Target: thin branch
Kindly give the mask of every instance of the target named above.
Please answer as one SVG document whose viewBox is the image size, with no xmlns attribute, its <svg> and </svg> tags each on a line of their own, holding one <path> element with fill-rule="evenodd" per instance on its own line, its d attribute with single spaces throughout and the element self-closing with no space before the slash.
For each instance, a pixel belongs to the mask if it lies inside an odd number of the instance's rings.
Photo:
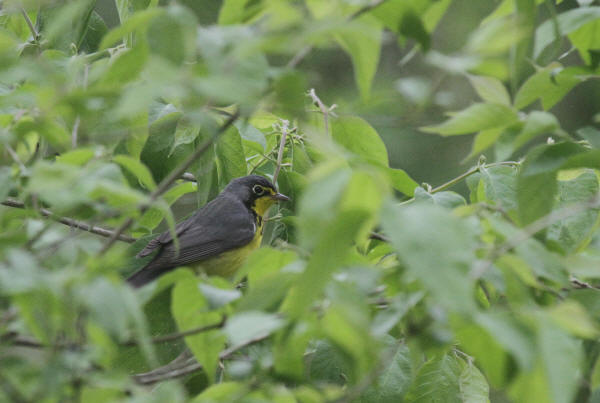
<svg viewBox="0 0 600 403">
<path fill-rule="evenodd" d="M 316 94 L 314 88 L 311 88 L 307 95 L 311 97 L 313 102 L 319 109 L 323 115 L 324 120 L 325 134 L 329 136 L 329 114 L 336 115 L 331 112 L 338 106 L 334 104 L 328 107 L 324 104 Z"/>
<path fill-rule="evenodd" d="M 99 235 L 105 237 L 114 237 L 115 231 L 96 226 L 70 218 L 57 216 L 49 210 L 42 207 L 38 212 L 43 216 L 54 220 L 69 227 L 78 229 Z M 0 203 L 5 206 L 16 208 L 26 209 L 25 203 L 10 198 Z M 136 239 L 127 235 L 120 234 L 117 239 L 124 242 L 131 243 L 135 242 Z"/>
<path fill-rule="evenodd" d="M 37 41 L 39 38 L 39 34 L 35 28 L 35 27 L 24 8 L 21 8 L 21 11 L 24 18 L 32 34 L 34 41 Z"/>
<path fill-rule="evenodd" d="M 289 121 L 281 119 L 280 129 L 281 127 L 281 136 L 276 165 L 275 171 L 273 177 L 273 183 L 276 184 L 277 180 L 281 167 L 283 156 L 285 146 L 287 137 L 289 130 Z"/>
<path fill-rule="evenodd" d="M 20 170 L 23 175 L 27 172 L 27 168 L 20 159 L 18 155 L 14 149 L 7 143 L 4 144 L 4 145 L 9 154 L 14 161 L 19 167 Z"/>
<path fill-rule="evenodd" d="M 77 116 L 74 123 L 71 136 L 72 142 L 72 148 L 77 148 L 78 132 L 80 124 L 80 117 L 78 114 Z M 86 89 L 87 87 L 88 78 L 89 70 L 89 64 L 85 64 L 84 68 L 83 77 L 83 88 Z"/>
<path fill-rule="evenodd" d="M 455 178 L 431 190 L 430 193 L 436 193 L 444 190 L 460 182 L 470 176 L 474 174 L 479 172 L 483 168 L 488 168 L 498 166 L 517 166 L 521 163 L 514 161 L 503 161 L 501 162 L 493 163 L 475 166 L 466 172 Z"/>
<path fill-rule="evenodd" d="M 194 357 L 189 354 L 183 354 L 171 363 L 163 367 L 148 372 L 135 375 L 134 379 L 137 383 L 145 385 L 153 384 L 159 382 L 184 376 L 202 369 L 202 365 L 196 361 Z M 245 342 L 222 351 L 219 355 L 219 360 L 224 360 L 228 359 L 236 352 L 248 346 L 267 339 L 270 335 L 266 333 L 250 339 Z"/>
<path fill-rule="evenodd" d="M 152 343 L 157 344 L 163 343 L 180 339 L 189 336 L 216 329 L 222 328 L 225 324 L 226 320 L 226 316 L 223 316 L 223 319 L 219 322 L 214 324 L 193 328 L 185 331 L 177 332 L 161 336 L 154 337 L 151 341 Z M 124 346 L 136 346 L 139 344 L 137 340 L 131 340 L 120 344 Z"/>
<path fill-rule="evenodd" d="M 140 214 L 143 214 L 157 198 L 165 192 L 175 181 L 181 177 L 192 164 L 194 162 L 211 147 L 218 137 L 224 132 L 236 121 L 239 116 L 239 110 L 232 114 L 219 129 L 215 133 L 212 137 L 199 147 L 184 161 L 165 178 L 160 183 L 154 191 L 150 194 L 148 203 L 140 206 Z M 114 232 L 99 253 L 100 256 L 107 252 L 113 245 L 118 238 L 132 225 L 134 221 L 133 217 L 130 217 Z"/>
</svg>

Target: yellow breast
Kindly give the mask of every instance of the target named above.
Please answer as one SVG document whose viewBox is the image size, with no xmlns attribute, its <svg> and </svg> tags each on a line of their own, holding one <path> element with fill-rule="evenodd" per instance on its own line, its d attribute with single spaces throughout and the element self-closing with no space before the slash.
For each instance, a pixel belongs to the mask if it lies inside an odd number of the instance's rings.
<svg viewBox="0 0 600 403">
<path fill-rule="evenodd" d="M 216 275 L 224 277 L 230 277 L 234 275 L 236 271 L 240 268 L 245 261 L 248 255 L 254 250 L 260 246 L 262 240 L 263 230 L 263 223 L 262 217 L 257 224 L 257 228 L 254 237 L 251 242 L 239 248 L 230 250 L 196 264 L 194 268 L 197 272 L 202 271 L 209 275 Z"/>
</svg>

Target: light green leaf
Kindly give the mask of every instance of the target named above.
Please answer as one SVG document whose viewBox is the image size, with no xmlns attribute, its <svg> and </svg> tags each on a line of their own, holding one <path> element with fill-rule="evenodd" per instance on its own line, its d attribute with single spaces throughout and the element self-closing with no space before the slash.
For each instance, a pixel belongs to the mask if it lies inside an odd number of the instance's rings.
<svg viewBox="0 0 600 403">
<path fill-rule="evenodd" d="M 533 75 L 529 77 L 519 89 L 515 97 L 514 105 L 519 111 L 538 99 L 541 100 L 542 106 L 545 110 L 549 109 L 562 99 L 573 87 L 582 80 L 577 75 L 581 73 L 577 68 L 569 67 L 563 69 L 560 64 L 555 63 L 539 70 Z"/>
<path fill-rule="evenodd" d="M 285 321 L 281 316 L 257 311 L 247 311 L 235 315 L 228 319 L 224 331 L 227 336 L 230 343 L 235 346 L 242 345 L 251 341 L 258 337 L 268 336 L 285 325 Z"/>
<path fill-rule="evenodd" d="M 372 126 L 360 117 L 352 116 L 345 116 L 334 119 L 331 126 L 332 136 L 334 140 L 348 150 L 368 161 L 372 161 L 385 166 L 389 164 L 387 151 L 385 145 L 378 134 Z"/>
<path fill-rule="evenodd" d="M 513 147 L 516 151 L 518 149 L 536 137 L 542 135 L 550 135 L 560 128 L 557 118 L 551 113 L 540 111 L 532 111 L 526 118 L 523 128 L 514 141 Z"/>
<path fill-rule="evenodd" d="M 399 254 L 399 258 L 406 266 L 411 275 L 419 279 L 430 292 L 436 303 L 452 311 L 469 311 L 475 308 L 473 298 L 473 279 L 468 274 L 475 259 L 474 253 L 476 246 L 474 230 L 463 221 L 453 215 L 442 207 L 421 203 L 402 207 L 388 204 L 383 210 L 381 224 L 386 234 L 390 237 L 392 244 Z"/>
<path fill-rule="evenodd" d="M 386 363 L 375 382 L 361 395 L 359 401 L 364 403 L 371 402 L 391 403 L 403 401 L 404 396 L 410 386 L 412 379 L 412 373 L 413 369 L 409 354 L 410 354 L 408 347 L 400 341 L 393 340 L 385 351 Z"/>
<path fill-rule="evenodd" d="M 475 90 L 484 102 L 500 104 L 510 106 L 511 103 L 510 96 L 503 83 L 495 77 L 468 75 L 468 78 Z"/>
<path fill-rule="evenodd" d="M 565 35 L 573 32 L 583 26 L 600 18 L 600 7 L 584 7 L 573 9 L 560 13 L 555 20 L 550 18 L 540 25 L 535 32 L 534 55 L 535 58 L 539 57 L 543 50 L 556 39 L 555 34 L 556 29 L 555 24 L 558 23 L 558 29 L 561 35 Z"/>
<path fill-rule="evenodd" d="M 594 230 L 598 227 L 599 209 L 590 209 L 573 215 L 553 224 L 548 230 L 547 235 L 547 239 L 557 242 L 559 246 L 569 254 L 587 245 L 594 233 Z M 599 192 L 598 176 L 592 171 L 587 170 L 571 180 L 558 182 L 558 187 L 556 208 L 565 208 L 573 203 L 589 201 Z"/>
<path fill-rule="evenodd" d="M 467 134 L 484 130 L 501 127 L 505 127 L 517 121 L 518 117 L 516 111 L 506 105 L 487 103 L 479 103 L 471 105 L 467 108 L 452 115 L 450 119 L 445 122 L 438 125 L 424 127 L 420 130 L 431 133 L 435 133 L 446 136 Z"/>
<path fill-rule="evenodd" d="M 491 204 L 496 205 L 509 212 L 517 209 L 517 169 L 509 166 L 494 166 L 496 167 L 482 168 L 480 172 L 484 185 L 485 194 L 486 198 Z"/>
<path fill-rule="evenodd" d="M 103 39 L 100 45 L 100 49 L 106 49 L 118 42 L 124 37 L 138 30 L 147 29 L 151 21 L 165 12 L 163 8 L 152 8 L 137 12 L 120 25 L 109 32 Z"/>
<path fill-rule="evenodd" d="M 408 196 L 413 196 L 415 190 L 418 186 L 417 182 L 412 179 L 405 171 L 401 169 L 389 168 L 386 172 L 390 178 L 391 182 L 393 188 L 403 193 Z"/>
<path fill-rule="evenodd" d="M 538 337 L 539 346 L 549 390 L 555 403 L 567 403 L 572 402 L 579 384 L 580 368 L 582 357 L 581 343 L 563 332 L 556 327 L 543 322 L 539 330 Z"/>
<path fill-rule="evenodd" d="M 136 177 L 140 182 L 144 186 L 149 190 L 153 190 L 156 188 L 156 184 L 150 172 L 146 166 L 141 162 L 126 155 L 117 155 L 113 157 L 113 161 L 120 165 Z"/>
<path fill-rule="evenodd" d="M 484 151 L 493 145 L 500 137 L 504 129 L 502 128 L 495 128 L 481 131 L 475 136 L 471 150 L 468 156 L 463 159 L 463 163 L 471 159 L 480 155 Z"/>
<path fill-rule="evenodd" d="M 247 165 L 240 134 L 235 127 L 230 127 L 226 132 L 221 135 L 216 145 L 216 152 L 219 170 L 219 177 L 220 187 L 222 188 L 235 178 L 247 175 Z"/>
<path fill-rule="evenodd" d="M 600 333 L 598 326 L 590 316 L 582 305 L 573 300 L 567 300 L 552 308 L 549 311 L 550 316 L 556 324 L 566 331 L 577 337 L 592 339 L 596 339 Z"/>
<path fill-rule="evenodd" d="M 210 311 L 208 304 L 204 296 L 200 291 L 197 285 L 197 279 L 191 272 L 187 272 L 186 278 L 177 282 L 172 292 L 171 310 L 180 331 L 184 331 L 197 327 L 212 325 L 220 322 L 221 316 L 218 312 Z M 220 352 L 225 347 L 225 338 L 220 329 L 217 329 L 199 333 L 185 338 L 186 343 L 200 364 L 202 364 L 209 379 L 214 380 Z"/>
<path fill-rule="evenodd" d="M 337 39 L 341 46 L 351 57 L 354 70 L 355 80 L 359 89 L 361 97 L 365 102 L 369 99 L 371 90 L 372 82 L 378 66 L 380 56 L 382 32 L 381 24 L 373 17 L 369 15 L 365 15 L 353 23 L 357 25 L 354 30 L 345 32 L 338 35 Z"/>
</svg>

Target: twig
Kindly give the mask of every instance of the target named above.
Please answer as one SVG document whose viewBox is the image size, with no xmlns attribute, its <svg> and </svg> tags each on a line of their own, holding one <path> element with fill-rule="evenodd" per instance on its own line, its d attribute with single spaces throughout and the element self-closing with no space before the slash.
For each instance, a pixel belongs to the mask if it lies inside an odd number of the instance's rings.
<svg viewBox="0 0 600 403">
<path fill-rule="evenodd" d="M 323 115 L 324 120 L 325 134 L 329 136 L 329 114 L 336 115 L 331 112 L 338 106 L 334 104 L 328 107 L 324 104 L 316 94 L 314 88 L 311 88 L 308 93 L 308 96 L 310 96 L 313 102 L 320 110 Z"/>
<path fill-rule="evenodd" d="M 92 233 L 105 237 L 114 237 L 115 231 L 96 226 L 70 218 L 64 217 L 57 217 L 50 210 L 43 208 L 38 210 L 41 215 L 52 219 L 62 224 L 69 226 L 69 227 L 78 229 Z M 10 198 L 0 203 L 5 206 L 24 209 L 26 208 L 25 203 Z M 117 239 L 124 242 L 131 243 L 135 242 L 136 239 L 127 235 L 120 234 Z"/>
<path fill-rule="evenodd" d="M 276 165 L 275 171 L 273 177 L 273 183 L 276 184 L 277 180 L 281 167 L 283 156 L 286 141 L 289 129 L 289 121 L 282 119 L 280 127 L 281 129 L 281 136 Z"/>
<path fill-rule="evenodd" d="M 36 29 L 24 8 L 21 8 L 21 11 L 26 22 L 33 36 L 34 41 L 37 41 L 39 38 L 39 34 Z"/>
<path fill-rule="evenodd" d="M 18 155 L 12 147 L 7 143 L 4 144 L 4 145 L 9 154 L 14 161 L 18 165 L 20 170 L 22 174 L 26 174 L 27 170 L 27 168 L 20 159 Z"/>
<path fill-rule="evenodd" d="M 177 340 L 189 336 L 216 329 L 222 328 L 225 324 L 226 320 L 226 316 L 223 316 L 223 318 L 220 322 L 213 324 L 200 327 L 193 328 L 185 331 L 177 332 L 161 336 L 154 337 L 150 342 L 157 344 Z M 137 340 L 131 340 L 120 344 L 126 346 L 135 346 L 139 344 Z"/>
<path fill-rule="evenodd" d="M 177 364 L 171 363 L 166 366 L 170 367 L 166 372 L 162 367 L 149 372 L 135 375 L 133 379 L 140 384 L 147 385 L 162 381 L 176 378 L 187 375 L 202 369 L 202 365 L 196 361 L 194 357 L 189 355 L 185 356 L 181 356 L 175 359 L 182 362 Z M 219 355 L 219 360 L 225 360 L 231 357 L 236 352 L 249 345 L 257 343 L 268 338 L 270 334 L 266 333 L 248 340 L 245 342 L 222 351 Z"/>
<path fill-rule="evenodd" d="M 140 214 L 143 214 L 157 198 L 165 192 L 177 179 L 181 177 L 190 166 L 196 160 L 213 145 L 214 141 L 235 122 L 239 116 L 239 110 L 232 114 L 219 129 L 215 133 L 212 137 L 199 147 L 184 161 L 165 178 L 160 183 L 154 191 L 150 194 L 148 203 L 140 206 Z M 107 252 L 113 245 L 118 238 L 125 231 L 132 225 L 134 221 L 133 217 L 130 217 L 114 232 L 99 253 L 100 256 Z"/>
<path fill-rule="evenodd" d="M 78 132 L 80 124 L 80 117 L 78 114 L 77 116 L 74 123 L 71 136 L 72 140 L 72 148 L 77 148 Z M 85 64 L 84 68 L 83 79 L 83 88 L 86 89 L 87 87 L 88 76 L 89 70 L 89 64 Z"/>
<path fill-rule="evenodd" d="M 514 161 L 503 161 L 501 162 L 493 163 L 475 166 L 466 172 L 455 178 L 431 190 L 430 193 L 436 193 L 446 189 L 474 174 L 480 172 L 481 168 L 488 168 L 498 166 L 517 166 L 521 163 Z"/>
</svg>

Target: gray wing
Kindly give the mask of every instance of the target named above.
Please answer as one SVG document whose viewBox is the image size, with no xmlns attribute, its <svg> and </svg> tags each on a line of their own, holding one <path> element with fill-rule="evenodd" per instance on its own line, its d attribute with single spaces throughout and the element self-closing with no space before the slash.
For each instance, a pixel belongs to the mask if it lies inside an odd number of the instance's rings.
<svg viewBox="0 0 600 403">
<path fill-rule="evenodd" d="M 176 249 L 171 233 L 167 231 L 150 241 L 137 257 L 144 257 L 158 250 L 154 259 L 127 279 L 130 284 L 136 287 L 142 286 L 163 274 L 179 266 L 194 263 L 247 244 L 253 239 L 256 229 L 253 216 L 241 202 L 233 199 L 218 197 L 186 220 L 175 227 L 179 243 L 179 250 Z"/>
</svg>

